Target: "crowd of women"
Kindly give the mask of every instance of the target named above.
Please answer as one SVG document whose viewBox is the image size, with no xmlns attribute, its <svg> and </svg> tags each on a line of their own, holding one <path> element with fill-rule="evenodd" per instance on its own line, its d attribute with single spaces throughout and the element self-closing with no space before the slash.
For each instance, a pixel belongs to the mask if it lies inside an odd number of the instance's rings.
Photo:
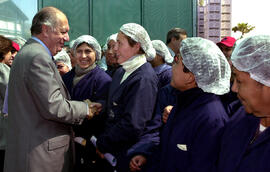
<svg viewBox="0 0 270 172">
<path fill-rule="evenodd" d="M 178 171 L 189 172 L 194 171 L 207 172 L 211 171 L 228 172 L 270 171 L 270 166 L 268 162 L 270 157 L 270 107 L 270 35 L 261 35 L 244 38 L 235 42 L 231 55 L 224 54 L 221 50 L 220 45 L 204 38 L 194 37 L 180 39 L 178 53 L 171 54 L 172 49 L 159 40 L 151 41 L 147 32 L 140 24 L 128 23 L 121 26 L 119 32 L 108 37 L 103 50 L 95 37 L 88 35 L 83 35 L 72 41 L 69 50 L 63 50 L 54 57 L 55 62 L 72 100 L 82 101 L 88 99 L 96 104 L 99 114 L 88 120 L 84 120 L 82 124 L 74 127 L 76 156 L 75 171 L 138 171 L 169 172 Z M 6 112 L 2 111 L 7 84 L 7 71 L 12 64 L 7 64 L 7 60 L 15 50 L 19 51 L 18 45 L 12 46 L 12 42 L 1 36 L 0 40 L 1 80 L 1 135 Z M 97 139 L 95 146 L 90 140 L 94 135 Z M 108 159 L 108 153 L 116 159 Z M 70 58 L 76 60 L 72 64 Z M 220 44 L 227 43 L 224 39 Z M 102 67 L 102 60 L 106 67 Z"/>
</svg>

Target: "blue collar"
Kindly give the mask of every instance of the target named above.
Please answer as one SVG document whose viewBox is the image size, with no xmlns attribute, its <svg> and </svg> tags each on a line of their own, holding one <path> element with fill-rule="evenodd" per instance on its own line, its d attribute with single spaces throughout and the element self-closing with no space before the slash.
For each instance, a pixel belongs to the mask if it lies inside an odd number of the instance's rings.
<svg viewBox="0 0 270 172">
<path fill-rule="evenodd" d="M 171 66 L 170 66 L 165 63 L 163 64 L 158 66 L 154 68 L 154 71 L 157 73 L 155 74 L 159 74 L 166 70 L 171 69 Z"/>
<path fill-rule="evenodd" d="M 168 46 L 167 47 L 172 57 L 174 58 L 175 54 L 173 50 Z"/>
<path fill-rule="evenodd" d="M 48 48 L 41 40 L 34 36 L 32 36 L 32 40 L 33 39 L 40 43 L 46 50 L 51 57 L 52 55 L 49 49 Z"/>
</svg>

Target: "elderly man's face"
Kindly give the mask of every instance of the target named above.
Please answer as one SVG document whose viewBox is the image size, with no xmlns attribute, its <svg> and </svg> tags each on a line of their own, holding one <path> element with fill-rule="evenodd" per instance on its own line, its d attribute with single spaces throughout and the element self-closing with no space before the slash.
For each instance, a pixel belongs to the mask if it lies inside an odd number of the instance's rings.
<svg viewBox="0 0 270 172">
<path fill-rule="evenodd" d="M 269 116 L 269 110 L 270 102 L 269 98 L 270 94 L 270 88 L 264 85 L 259 83 L 250 77 L 249 73 L 240 71 L 233 67 L 233 72 L 235 76 L 234 82 L 232 87 L 232 91 L 236 92 L 240 100 L 244 107 L 246 112 L 251 113 L 256 116 L 258 117 L 262 117 Z"/>
<path fill-rule="evenodd" d="M 48 47 L 50 51 L 53 56 L 57 54 L 57 53 L 61 51 L 64 46 L 64 42 L 69 41 L 69 37 L 68 33 L 69 29 L 69 26 L 67 18 L 63 15 L 59 15 L 61 16 L 58 16 L 59 20 L 59 23 L 57 27 L 55 28 L 48 28 L 46 32 L 47 38 L 45 43 L 47 47 Z M 47 27 L 49 27 L 48 25 Z"/>
</svg>

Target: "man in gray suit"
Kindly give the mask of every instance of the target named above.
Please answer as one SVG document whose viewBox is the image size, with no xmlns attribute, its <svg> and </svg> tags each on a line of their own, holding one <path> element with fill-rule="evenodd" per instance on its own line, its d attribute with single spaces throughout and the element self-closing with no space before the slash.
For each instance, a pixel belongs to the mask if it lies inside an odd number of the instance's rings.
<svg viewBox="0 0 270 172">
<path fill-rule="evenodd" d="M 72 133 L 71 124 L 80 124 L 84 118 L 89 118 L 93 116 L 91 109 L 88 108 L 91 106 L 84 102 L 74 101 L 70 101 L 70 96 L 53 61 L 52 57 L 63 48 L 65 41 L 69 41 L 69 26 L 67 18 L 63 12 L 53 7 L 45 7 L 36 14 L 33 19 L 31 29 L 32 38 L 27 41 L 14 60 L 10 74 L 9 87 L 8 109 L 9 113 L 8 124 L 8 138 L 4 171 L 9 172 L 52 172 L 71 171 L 73 163 L 72 158 Z"/>
</svg>

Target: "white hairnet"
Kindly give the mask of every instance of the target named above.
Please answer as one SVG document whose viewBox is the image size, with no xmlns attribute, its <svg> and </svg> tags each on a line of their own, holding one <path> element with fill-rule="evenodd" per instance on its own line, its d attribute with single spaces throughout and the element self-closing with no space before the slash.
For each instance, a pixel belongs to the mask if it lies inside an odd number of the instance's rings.
<svg viewBox="0 0 270 172">
<path fill-rule="evenodd" d="M 213 93 L 218 95 L 222 95 L 230 91 L 230 83 L 231 71 L 230 66 L 224 55 L 214 42 L 198 37 L 193 38 L 188 38 L 183 40 L 181 44 L 180 52 L 183 60 L 183 64 L 194 74 L 196 82 L 199 88 L 201 88 L 205 92 Z"/>
<path fill-rule="evenodd" d="M 89 35 L 83 35 L 79 37 L 75 40 L 72 50 L 73 50 L 75 55 L 76 51 L 76 50 L 78 46 L 79 45 L 83 43 L 86 43 L 96 51 L 96 61 L 101 59 L 101 48 L 97 40 L 93 37 Z"/>
<path fill-rule="evenodd" d="M 117 33 L 110 35 L 106 40 L 106 42 L 104 46 L 103 47 L 103 51 L 106 51 L 108 49 L 108 45 L 109 41 L 113 40 L 113 41 L 117 42 L 117 34 L 119 33 Z"/>
<path fill-rule="evenodd" d="M 57 53 L 54 57 L 54 61 L 55 63 L 57 62 L 61 62 L 68 66 L 68 68 L 71 70 L 72 69 L 70 57 L 63 48 L 61 51 Z"/>
<path fill-rule="evenodd" d="M 116 42 L 117 41 L 117 37 L 118 33 L 116 33 L 111 35 L 107 38 L 106 43 L 107 45 L 111 39 L 112 40 Z"/>
<path fill-rule="evenodd" d="M 69 46 L 70 49 L 71 47 L 71 50 L 74 44 L 75 40 L 71 40 L 73 41 L 70 41 Z"/>
<path fill-rule="evenodd" d="M 236 47 L 233 51 L 231 58 L 232 63 L 235 68 L 240 71 L 247 72 L 250 74 L 250 77 L 258 82 L 270 87 L 270 36 L 268 35 L 256 35 L 258 36 L 253 36 L 241 39 L 236 43 Z"/>
<path fill-rule="evenodd" d="M 147 60 L 150 61 L 155 58 L 156 53 L 154 48 L 153 47 L 149 36 L 147 32 L 141 25 L 134 23 L 128 23 L 121 26 L 120 31 L 124 33 L 124 34 L 128 36 L 133 40 L 140 43 L 141 47 L 144 51 L 146 54 Z"/>
<path fill-rule="evenodd" d="M 107 51 L 108 47 L 107 44 L 104 44 L 102 48 L 103 53 L 104 52 Z"/>
<path fill-rule="evenodd" d="M 160 40 L 153 40 L 152 43 L 153 47 L 156 51 L 156 53 L 162 57 L 164 57 L 162 58 L 166 61 L 165 62 L 169 64 L 173 62 L 173 58 L 170 53 L 166 45 Z"/>
</svg>

